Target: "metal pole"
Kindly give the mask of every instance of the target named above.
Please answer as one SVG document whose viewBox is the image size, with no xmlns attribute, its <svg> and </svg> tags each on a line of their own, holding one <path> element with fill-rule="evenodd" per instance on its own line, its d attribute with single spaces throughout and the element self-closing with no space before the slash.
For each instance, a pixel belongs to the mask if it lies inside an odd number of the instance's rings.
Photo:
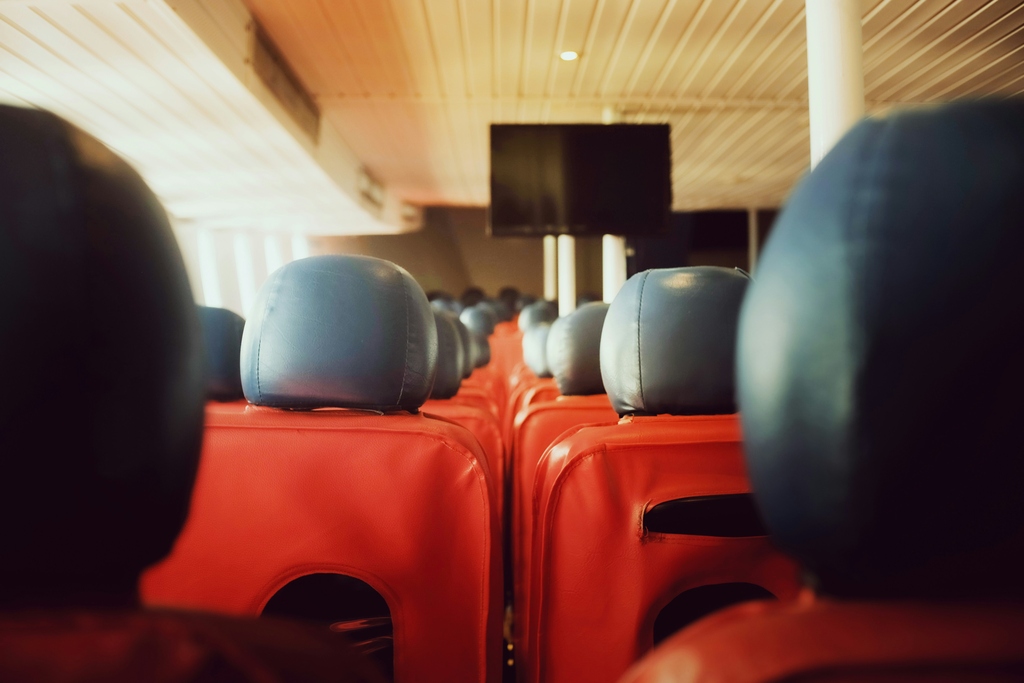
<svg viewBox="0 0 1024 683">
<path fill-rule="evenodd" d="M 568 235 L 559 235 L 557 239 L 558 263 L 558 305 L 560 317 L 572 313 L 576 307 L 576 284 L 575 251 L 575 237 Z"/>
<path fill-rule="evenodd" d="M 547 235 L 543 237 L 543 296 L 545 300 L 553 301 L 558 298 L 557 267 L 557 241 L 555 235 Z"/>
<path fill-rule="evenodd" d="M 810 115 L 811 167 L 815 166 L 852 125 L 864 116 L 863 53 L 860 0 L 805 0 L 807 40 L 809 111 Z"/>
<path fill-rule="evenodd" d="M 603 301 L 610 304 L 626 281 L 627 268 L 626 241 L 625 237 L 613 235 L 604 235 L 602 241 L 602 257 Z"/>
</svg>

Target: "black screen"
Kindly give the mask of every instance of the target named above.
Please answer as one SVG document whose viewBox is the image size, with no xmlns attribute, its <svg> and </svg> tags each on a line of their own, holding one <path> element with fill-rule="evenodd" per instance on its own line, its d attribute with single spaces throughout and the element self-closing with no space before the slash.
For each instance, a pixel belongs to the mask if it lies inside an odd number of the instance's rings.
<svg viewBox="0 0 1024 683">
<path fill-rule="evenodd" d="M 672 201 L 670 131 L 668 124 L 562 125 L 522 125 L 496 124 L 491 126 L 491 203 L 488 222 L 493 236 L 521 236 L 553 234 L 590 235 L 609 234 L 624 235 L 657 234 L 667 229 Z"/>
</svg>

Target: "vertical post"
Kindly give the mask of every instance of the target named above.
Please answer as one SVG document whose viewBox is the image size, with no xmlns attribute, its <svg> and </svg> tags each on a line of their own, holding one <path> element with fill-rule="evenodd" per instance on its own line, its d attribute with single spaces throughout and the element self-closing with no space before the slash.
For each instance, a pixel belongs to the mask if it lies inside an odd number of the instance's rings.
<svg viewBox="0 0 1024 683">
<path fill-rule="evenodd" d="M 602 297 L 604 302 L 610 304 L 626 281 L 627 266 L 625 237 L 607 234 L 602 238 Z M 605 106 L 602 111 L 602 123 L 607 124 L 621 123 L 622 115 L 618 109 L 610 106 Z"/>
<path fill-rule="evenodd" d="M 558 305 L 560 317 L 572 313 L 576 307 L 576 284 L 575 251 L 575 237 L 568 235 L 559 235 L 557 239 L 558 263 Z"/>
<path fill-rule="evenodd" d="M 557 266 L 557 238 L 553 235 L 547 235 L 543 237 L 543 296 L 545 300 L 552 301 L 558 299 Z"/>
<path fill-rule="evenodd" d="M 753 274 L 756 264 L 759 248 L 759 232 L 757 208 L 748 208 L 748 271 Z"/>
<path fill-rule="evenodd" d="M 863 55 L 860 0 L 805 0 L 808 68 L 808 86 L 812 169 L 850 127 L 864 115 Z"/>
<path fill-rule="evenodd" d="M 611 303 L 626 281 L 626 242 L 625 237 L 613 235 L 604 235 L 602 241 L 602 265 L 603 299 L 604 303 Z"/>
</svg>

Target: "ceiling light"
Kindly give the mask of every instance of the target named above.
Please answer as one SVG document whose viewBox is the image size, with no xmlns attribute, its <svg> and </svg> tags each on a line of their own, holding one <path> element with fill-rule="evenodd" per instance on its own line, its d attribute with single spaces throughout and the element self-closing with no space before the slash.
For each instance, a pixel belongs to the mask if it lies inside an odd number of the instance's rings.
<svg viewBox="0 0 1024 683">
<path fill-rule="evenodd" d="M 564 51 L 560 53 L 560 58 L 564 61 L 571 61 L 576 60 L 579 56 L 577 52 L 573 51 Z"/>
</svg>

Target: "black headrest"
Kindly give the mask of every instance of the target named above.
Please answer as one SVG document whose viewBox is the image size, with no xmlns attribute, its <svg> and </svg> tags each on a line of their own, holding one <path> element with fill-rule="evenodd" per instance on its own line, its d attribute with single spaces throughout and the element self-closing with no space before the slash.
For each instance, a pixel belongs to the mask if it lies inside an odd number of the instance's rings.
<svg viewBox="0 0 1024 683">
<path fill-rule="evenodd" d="M 862 122 L 847 134 L 795 191 L 774 228 L 743 310 L 739 346 L 739 391 L 749 470 L 763 516 L 776 543 L 801 561 L 825 594 L 870 597 L 1021 597 L 1024 592 L 1024 460 L 1020 453 L 1020 423 L 1024 410 L 1024 287 L 1012 260 L 1024 247 L 1024 102 L 959 103 Z"/>
<path fill-rule="evenodd" d="M 536 301 L 523 308 L 520 312 L 518 320 L 518 325 L 521 330 L 525 331 L 531 327 L 540 324 L 554 322 L 558 317 L 557 307 L 550 302 L 546 301 Z"/>
<path fill-rule="evenodd" d="M 437 325 L 424 293 L 408 272 L 390 262 L 370 257 L 346 255 L 325 255 L 293 261 L 273 273 L 259 291 L 243 336 L 241 362 L 243 387 L 249 403 L 282 408 L 340 407 L 388 411 L 417 409 L 429 396 L 437 366 Z"/>
<path fill-rule="evenodd" d="M 539 378 L 548 378 L 552 377 L 547 360 L 547 342 L 552 325 L 548 323 L 539 323 L 528 328 L 524 333 L 522 342 L 523 348 L 523 359 L 528 368 Z"/>
<path fill-rule="evenodd" d="M 487 305 L 495 315 L 498 322 L 506 322 L 512 319 L 514 314 L 512 309 L 501 299 L 496 299 L 488 298 L 481 302 L 481 305 Z"/>
<path fill-rule="evenodd" d="M 524 308 L 537 301 L 537 297 L 531 294 L 523 293 L 518 296 L 515 302 L 514 306 L 515 312 L 521 312 Z"/>
<path fill-rule="evenodd" d="M 600 363 L 600 343 L 602 328 L 610 305 L 602 303 L 591 303 L 583 306 L 567 316 L 560 318 L 551 326 L 546 345 L 546 358 L 548 367 L 562 395 L 591 395 L 604 393 Z"/>
<path fill-rule="evenodd" d="M 505 286 L 499 290 L 498 299 L 502 301 L 510 311 L 515 311 L 517 302 L 520 297 L 520 291 L 515 286 Z"/>
<path fill-rule="evenodd" d="M 458 301 L 441 298 L 436 298 L 430 301 L 430 305 L 434 310 L 447 311 L 458 315 L 463 310 L 462 306 Z"/>
<path fill-rule="evenodd" d="M 610 306 L 602 331 L 600 353 L 603 384 L 616 411 L 620 414 L 725 414 L 735 412 L 734 353 L 739 310 L 749 279 L 741 271 L 717 267 L 698 267 L 648 270 L 635 275 L 627 281 Z"/>
<path fill-rule="evenodd" d="M 242 317 L 227 309 L 199 306 L 198 311 L 205 353 L 206 395 L 208 399 L 218 401 L 235 401 L 243 398 L 240 371 L 240 346 L 245 322 Z"/>
<path fill-rule="evenodd" d="M 476 367 L 479 351 L 478 347 L 473 342 L 473 335 L 461 320 L 456 317 L 453 320 L 462 343 L 462 347 L 464 352 L 463 379 L 468 378 Z"/>
<path fill-rule="evenodd" d="M 471 286 L 466 289 L 460 298 L 460 300 L 464 307 L 470 307 L 475 305 L 486 298 L 485 292 L 480 287 Z"/>
<path fill-rule="evenodd" d="M 204 380 L 199 321 L 180 253 L 160 203 L 133 169 L 93 138 L 47 112 L 0 106 L 0 309 L 5 313 L 0 332 L 0 354 L 7 360 L 0 399 L 0 446 L 5 468 L 0 483 L 0 603 L 67 605 L 111 599 L 133 599 L 138 572 L 167 555 L 184 522 L 198 461 L 203 422 Z"/>
<path fill-rule="evenodd" d="M 489 364 L 491 360 L 491 351 L 489 342 L 487 338 L 479 335 L 471 335 L 471 343 L 474 347 L 474 368 L 478 368 L 483 367 Z"/>
<path fill-rule="evenodd" d="M 463 310 L 460 315 L 460 319 L 472 333 L 481 336 L 486 337 L 492 334 L 498 319 L 496 314 L 492 308 L 484 301 Z"/>
<path fill-rule="evenodd" d="M 449 312 L 435 310 L 434 315 L 437 328 L 438 344 L 438 350 L 437 371 L 430 397 L 436 399 L 445 399 L 450 398 L 458 392 L 465 370 L 466 360 L 461 338 L 455 323 L 456 317 Z"/>
</svg>

